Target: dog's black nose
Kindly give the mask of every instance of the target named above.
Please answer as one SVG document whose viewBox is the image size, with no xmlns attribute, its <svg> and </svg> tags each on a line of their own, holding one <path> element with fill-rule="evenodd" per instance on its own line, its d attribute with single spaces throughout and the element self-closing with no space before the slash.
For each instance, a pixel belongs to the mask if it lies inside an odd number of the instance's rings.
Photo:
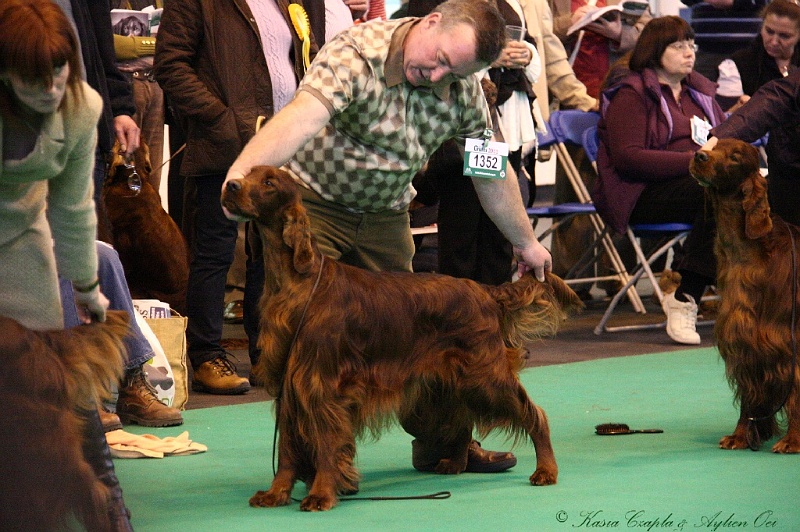
<svg viewBox="0 0 800 532">
<path fill-rule="evenodd" d="M 229 191 L 234 192 L 238 191 L 242 188 L 241 181 L 240 179 L 230 179 L 226 184 L 226 189 Z"/>
<path fill-rule="evenodd" d="M 697 162 L 706 162 L 709 158 L 708 153 L 704 151 L 700 150 L 695 153 L 694 158 Z"/>
</svg>

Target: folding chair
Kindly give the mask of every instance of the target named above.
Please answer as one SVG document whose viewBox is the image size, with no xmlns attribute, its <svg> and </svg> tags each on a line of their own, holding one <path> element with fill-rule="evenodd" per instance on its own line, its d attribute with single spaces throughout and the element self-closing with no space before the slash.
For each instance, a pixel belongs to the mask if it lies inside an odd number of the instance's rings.
<svg viewBox="0 0 800 532">
<path fill-rule="evenodd" d="M 637 259 L 637 266 L 631 274 L 629 279 L 613 297 L 600 321 L 594 330 L 595 335 L 600 335 L 604 332 L 612 332 L 661 328 L 665 327 L 665 323 L 628 325 L 609 327 L 607 323 L 622 298 L 631 290 L 635 290 L 635 286 L 642 277 L 646 275 L 660 304 L 664 296 L 658 284 L 656 276 L 650 266 L 686 237 L 692 228 L 691 224 L 677 223 L 663 223 L 661 224 L 630 224 L 627 229 L 626 234 L 634 249 Z M 581 142 L 587 155 L 596 171 L 598 146 L 597 127 L 595 126 L 584 131 Z M 647 256 L 640 245 L 640 239 L 646 237 L 659 239 L 656 249 Z"/>
<path fill-rule="evenodd" d="M 600 117 L 599 113 L 574 110 L 560 110 L 552 113 L 548 122 L 551 137 L 539 140 L 541 146 L 543 141 L 554 146 L 557 154 L 557 158 L 563 169 L 584 210 L 588 204 L 593 206 L 588 214 L 595 234 L 595 245 L 589 248 L 568 273 L 567 282 L 577 283 L 591 281 L 616 280 L 621 285 L 628 284 L 630 277 L 616 248 L 607 227 L 594 208 L 591 198 L 582 178 L 567 149 L 567 144 L 582 145 L 584 131 L 595 128 Z M 578 277 L 577 275 L 594 265 L 601 256 L 598 252 L 601 247 L 611 262 L 613 273 L 604 276 Z M 635 310 L 641 313 L 646 312 L 638 292 L 634 289 L 626 292 Z M 559 209 L 575 209 L 574 204 L 553 205 L 557 214 Z"/>
</svg>

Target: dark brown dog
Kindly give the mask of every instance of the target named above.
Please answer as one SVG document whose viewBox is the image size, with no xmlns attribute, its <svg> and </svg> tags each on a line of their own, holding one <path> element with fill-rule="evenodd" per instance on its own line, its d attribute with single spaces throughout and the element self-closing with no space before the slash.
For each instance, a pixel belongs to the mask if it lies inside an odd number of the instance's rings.
<svg viewBox="0 0 800 532">
<path fill-rule="evenodd" d="M 557 470 L 545 412 L 530 401 L 516 374 L 523 365 L 522 347 L 526 342 L 554 332 L 566 312 L 582 305 L 576 294 L 554 275 L 542 284 L 529 273 L 516 283 L 493 287 L 442 275 L 367 271 L 324 258 L 316 244 L 296 185 L 288 174 L 276 168 L 260 167 L 243 179 L 230 181 L 222 194 L 222 205 L 234 219 L 256 220 L 264 244 L 267 279 L 261 308 L 260 359 L 255 371 L 275 397 L 279 431 L 279 466 L 269 492 L 258 491 L 249 501 L 252 506 L 288 505 L 295 480 L 304 480 L 311 488 L 300 509 L 311 511 L 328 510 L 337 504 L 337 495 L 358 490 L 358 474 L 353 462 L 356 451 L 355 439 L 368 431 L 376 434 L 397 414 L 401 421 L 416 413 L 439 412 L 435 416 L 448 422 L 442 424 L 442 439 L 454 449 L 452 456 L 441 460 L 436 467 L 437 473 L 455 474 L 465 471 L 473 426 L 483 433 L 499 428 L 519 438 L 529 436 L 536 450 L 537 466 L 529 481 L 536 486 L 556 483 Z"/>
<path fill-rule="evenodd" d="M 65 529 L 71 513 L 89 530 L 109 530 L 107 490 L 83 455 L 83 421 L 76 411 L 96 409 L 96 391 L 107 396 L 111 382 L 118 382 L 122 372 L 125 350 L 122 340 L 128 332 L 128 318 L 125 312 L 108 312 L 107 321 L 62 331 L 41 332 L 29 330 L 10 318 L 0 317 L 0 404 L 4 405 L 0 425 L 0 530 L 48 530 Z"/>
<path fill-rule="evenodd" d="M 776 453 L 800 453 L 800 373 L 792 343 L 792 329 L 800 325 L 793 317 L 800 302 L 796 288 L 799 282 L 797 265 L 800 229 L 785 222 L 777 215 L 771 214 L 766 192 L 766 179 L 759 173 L 758 151 L 747 143 L 732 139 L 719 140 L 714 150 L 697 152 L 691 164 L 692 175 L 703 185 L 716 213 L 717 229 L 715 252 L 718 264 L 717 285 L 720 301 L 715 327 L 715 336 L 729 379 L 741 408 L 740 418 L 733 434 L 720 439 L 720 447 L 727 449 L 755 448 L 778 432 L 776 414 L 782 410 L 788 421 L 788 433 L 771 448 Z"/>
<path fill-rule="evenodd" d="M 158 299 L 167 303 L 180 313 L 184 313 L 189 270 L 189 254 L 187 244 L 178 226 L 163 208 L 159 194 L 148 181 L 151 169 L 147 145 L 143 142 L 134 155 L 133 167 L 126 166 L 124 158 L 119 152 L 119 143 L 115 144 L 103 190 L 103 199 L 111 225 L 114 247 L 119 255 L 133 299 Z M 137 193 L 128 183 L 134 171 L 138 174 L 141 188 Z"/>
</svg>

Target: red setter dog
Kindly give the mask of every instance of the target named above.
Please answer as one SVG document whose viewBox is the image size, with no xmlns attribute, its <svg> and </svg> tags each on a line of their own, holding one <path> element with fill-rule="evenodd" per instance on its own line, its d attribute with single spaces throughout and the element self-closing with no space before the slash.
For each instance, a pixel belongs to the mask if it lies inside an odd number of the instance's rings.
<svg viewBox="0 0 800 532">
<path fill-rule="evenodd" d="M 83 456 L 83 420 L 75 411 L 96 409 L 96 391 L 109 395 L 108 387 L 121 376 L 125 351 L 122 339 L 128 334 L 128 318 L 125 312 L 108 312 L 106 323 L 96 323 L 65 330 L 44 332 L 29 330 L 10 318 L 0 317 L 0 399 L 4 412 L 0 419 L 0 530 L 46 530 L 65 529 L 71 513 L 89 530 L 109 530 L 107 490 Z"/>
<path fill-rule="evenodd" d="M 580 308 L 580 299 L 559 278 L 550 275 L 546 284 L 527 274 L 519 282 L 493 287 L 442 275 L 367 271 L 324 258 L 316 245 L 296 184 L 288 174 L 276 168 L 260 167 L 244 178 L 227 183 L 221 201 L 230 218 L 256 220 L 264 243 L 267 278 L 261 306 L 262 317 L 259 345 L 263 352 L 255 371 L 275 400 L 279 434 L 278 471 L 268 492 L 260 491 L 251 498 L 250 505 L 274 507 L 288 504 L 295 480 L 305 480 L 310 489 L 300 508 L 309 511 L 329 510 L 337 504 L 337 495 L 357 492 L 359 475 L 353 463 L 356 451 L 355 439 L 367 432 L 377 435 L 397 414 L 401 420 L 423 404 L 434 411 L 449 410 L 438 418 L 449 420 L 442 437 L 459 451 L 437 463 L 436 472 L 455 474 L 465 470 L 473 425 L 483 434 L 493 429 L 502 429 L 519 438 L 529 436 L 536 450 L 537 468 L 530 478 L 531 485 L 555 484 L 558 473 L 545 413 L 529 399 L 516 374 L 523 365 L 522 344 L 554 331 L 567 311 Z"/>
<path fill-rule="evenodd" d="M 800 453 L 800 371 L 792 343 L 792 331 L 798 327 L 797 317 L 798 253 L 796 247 L 800 241 L 800 230 L 770 212 L 766 191 L 766 181 L 759 171 L 758 153 L 751 145 L 733 139 L 719 140 L 714 150 L 697 152 L 691 164 L 691 171 L 711 199 L 717 220 L 715 251 L 718 263 L 717 286 L 721 301 L 715 326 L 715 337 L 741 412 L 734 433 L 721 439 L 719 447 L 727 449 L 756 448 L 779 432 L 775 415 L 782 410 L 788 422 L 787 434 L 771 448 L 776 453 Z"/>
<path fill-rule="evenodd" d="M 126 165 L 116 142 L 103 188 L 103 199 L 111 227 L 113 245 L 119 255 L 133 299 L 158 299 L 168 303 L 180 313 L 184 313 L 189 270 L 189 256 L 188 247 L 179 227 L 163 208 L 159 194 L 148 181 L 151 169 L 147 145 L 143 142 L 134 154 L 133 165 Z M 140 188 L 137 192 L 129 181 L 134 171 L 139 175 Z"/>
</svg>

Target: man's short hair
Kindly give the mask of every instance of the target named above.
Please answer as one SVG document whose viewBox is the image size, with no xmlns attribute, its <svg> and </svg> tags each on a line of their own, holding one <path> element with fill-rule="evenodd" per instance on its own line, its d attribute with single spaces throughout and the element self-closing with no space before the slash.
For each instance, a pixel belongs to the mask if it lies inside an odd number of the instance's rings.
<svg viewBox="0 0 800 532">
<path fill-rule="evenodd" d="M 466 24 L 471 26 L 475 31 L 477 43 L 476 56 L 477 60 L 488 65 L 494 61 L 499 55 L 506 43 L 505 22 L 498 10 L 492 3 L 481 0 L 448 0 L 434 8 L 433 12 L 441 13 L 441 20 L 444 28 L 449 28 L 459 24 Z"/>
</svg>

